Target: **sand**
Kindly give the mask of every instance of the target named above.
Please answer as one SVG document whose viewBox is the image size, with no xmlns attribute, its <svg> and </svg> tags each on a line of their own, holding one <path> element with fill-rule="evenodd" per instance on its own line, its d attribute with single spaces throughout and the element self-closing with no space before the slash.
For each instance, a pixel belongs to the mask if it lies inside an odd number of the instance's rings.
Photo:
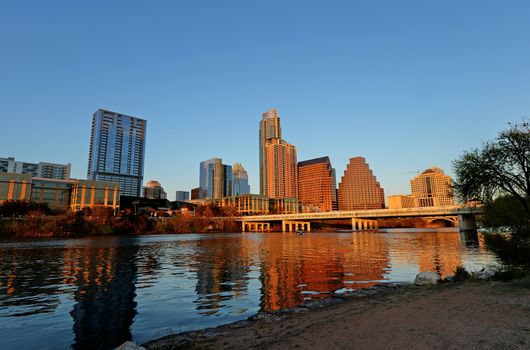
<svg viewBox="0 0 530 350">
<path fill-rule="evenodd" d="M 187 348 L 210 349 L 386 349 L 530 349 L 530 280 L 508 282 L 472 282 L 447 284 L 431 287 L 398 286 L 378 289 L 373 295 L 357 296 L 349 300 L 335 298 L 307 307 L 299 307 L 284 313 L 260 314 L 249 320 L 201 331 L 166 337 L 144 344 L 149 349 L 170 349 Z"/>
</svg>

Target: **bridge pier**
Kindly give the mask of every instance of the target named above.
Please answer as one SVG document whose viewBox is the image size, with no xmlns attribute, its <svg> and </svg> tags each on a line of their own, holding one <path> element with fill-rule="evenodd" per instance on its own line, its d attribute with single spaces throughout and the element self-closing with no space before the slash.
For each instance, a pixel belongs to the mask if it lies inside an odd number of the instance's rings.
<svg viewBox="0 0 530 350">
<path fill-rule="evenodd" d="M 362 219 L 356 218 L 352 218 L 352 230 L 354 231 L 373 230 L 377 230 L 378 228 L 378 224 L 377 220 Z"/>
<path fill-rule="evenodd" d="M 307 232 L 311 232 L 311 228 L 310 223 L 309 221 L 303 221 L 305 222 L 299 221 L 294 221 L 282 220 L 282 232 L 291 232 L 295 231 L 299 229 L 302 229 Z"/>
<path fill-rule="evenodd" d="M 257 232 L 270 231 L 270 223 L 268 222 L 248 222 L 242 221 L 242 232 L 246 232 L 248 227 L 248 232 Z"/>
<path fill-rule="evenodd" d="M 472 231 L 477 229 L 475 216 L 472 214 L 462 214 L 458 215 L 458 226 L 460 231 Z"/>
</svg>

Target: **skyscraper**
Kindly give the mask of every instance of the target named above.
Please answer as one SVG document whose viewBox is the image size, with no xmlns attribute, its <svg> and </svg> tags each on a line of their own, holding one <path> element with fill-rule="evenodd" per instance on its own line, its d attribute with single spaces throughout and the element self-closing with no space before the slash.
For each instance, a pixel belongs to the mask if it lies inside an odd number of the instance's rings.
<svg viewBox="0 0 530 350">
<path fill-rule="evenodd" d="M 385 207 L 384 192 L 382 188 L 363 157 L 353 157 L 349 162 L 339 185 L 338 194 L 339 210 L 354 210 L 381 209 Z"/>
<path fill-rule="evenodd" d="M 271 198 L 298 198 L 298 184 L 297 161 L 297 156 L 296 147 L 281 139 L 273 138 L 267 140 L 265 147 L 264 158 L 264 174 L 266 178 L 266 182 L 265 195 Z"/>
<path fill-rule="evenodd" d="M 232 190 L 232 195 L 235 196 L 246 194 L 250 194 L 250 187 L 248 181 L 248 175 L 246 171 L 243 166 L 239 163 L 235 163 L 232 168 L 232 179 L 233 183 Z"/>
<path fill-rule="evenodd" d="M 280 123 L 280 119 L 276 110 L 272 109 L 262 114 L 262 119 L 260 122 L 260 142 L 259 146 L 260 160 L 260 193 L 271 198 L 280 198 L 284 197 L 297 198 L 298 193 L 298 183 L 296 147 L 282 139 Z"/>
<path fill-rule="evenodd" d="M 146 127 L 146 120 L 100 109 L 95 112 L 93 116 L 87 178 L 91 180 L 96 180 L 116 182 L 120 183 L 120 194 L 127 196 L 140 196 L 142 187 L 144 167 Z"/>
<path fill-rule="evenodd" d="M 266 195 L 267 189 L 267 175 L 264 164 L 265 160 L 265 151 L 266 141 L 273 138 L 280 139 L 282 137 L 280 124 L 280 120 L 276 109 L 272 109 L 267 111 L 262 114 L 262 119 L 259 124 L 259 146 L 260 168 L 260 194 Z"/>
<path fill-rule="evenodd" d="M 212 158 L 214 159 L 207 160 L 200 163 L 200 184 L 199 188 L 207 195 L 203 198 L 213 199 L 231 196 L 232 192 L 232 166 L 223 164 L 221 158 Z"/>
<path fill-rule="evenodd" d="M 444 173 L 442 169 L 436 167 L 432 167 L 427 169 L 410 181 L 412 193 L 416 207 L 442 206 L 447 205 L 454 205 L 454 200 L 452 188 L 452 178 Z"/>
<path fill-rule="evenodd" d="M 298 163 L 298 195 L 302 206 L 302 210 L 306 212 L 317 211 L 331 211 L 336 205 L 336 190 L 335 173 L 328 156 L 304 161 Z"/>
</svg>

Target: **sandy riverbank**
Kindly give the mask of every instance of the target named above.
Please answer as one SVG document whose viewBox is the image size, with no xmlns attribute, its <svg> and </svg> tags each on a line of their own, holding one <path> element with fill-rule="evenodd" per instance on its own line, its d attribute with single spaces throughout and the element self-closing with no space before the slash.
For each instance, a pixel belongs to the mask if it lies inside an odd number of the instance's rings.
<svg viewBox="0 0 530 350">
<path fill-rule="evenodd" d="M 521 281 L 507 282 L 472 282 L 426 287 L 403 286 L 393 287 L 381 287 L 364 295 L 355 295 L 350 298 L 336 298 L 304 307 L 299 307 L 284 313 L 258 315 L 249 320 L 201 331 L 166 337 L 144 344 L 149 349 L 176 349 L 181 348 L 218 349 L 286 349 L 290 348 L 311 349 L 522 349 L 530 349 L 530 279 Z"/>
</svg>

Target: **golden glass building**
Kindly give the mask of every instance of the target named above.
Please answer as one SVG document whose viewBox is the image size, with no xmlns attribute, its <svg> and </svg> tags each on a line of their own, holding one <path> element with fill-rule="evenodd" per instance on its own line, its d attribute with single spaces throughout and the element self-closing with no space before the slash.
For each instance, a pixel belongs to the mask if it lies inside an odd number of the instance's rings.
<svg viewBox="0 0 530 350">
<path fill-rule="evenodd" d="M 379 209 L 385 208 L 384 190 L 382 188 L 363 157 L 353 157 L 349 162 L 339 185 L 338 194 L 339 210 L 356 210 Z"/>
<path fill-rule="evenodd" d="M 260 170 L 260 194 L 266 195 L 267 189 L 268 179 L 268 175 L 265 170 L 265 149 L 266 141 L 270 139 L 281 139 L 282 135 L 281 133 L 280 120 L 276 109 L 272 109 L 267 111 L 262 114 L 262 119 L 259 124 L 259 150 L 260 164 L 259 162 Z"/>
<path fill-rule="evenodd" d="M 427 169 L 410 181 L 412 193 L 416 207 L 447 206 L 454 205 L 454 198 L 452 188 L 452 178 L 444 173 L 442 169 L 436 167 L 432 167 Z"/>
<path fill-rule="evenodd" d="M 260 123 L 260 142 L 259 146 L 260 162 L 260 194 L 272 198 L 298 198 L 298 180 L 296 147 L 282 139 L 280 123 L 280 119 L 276 110 L 272 109 L 263 113 Z"/>
<path fill-rule="evenodd" d="M 298 163 L 298 191 L 299 199 L 301 203 L 303 212 L 320 212 L 331 211 L 335 207 L 334 202 L 336 199 L 336 185 L 334 171 L 331 164 L 328 156 L 304 161 Z"/>
<path fill-rule="evenodd" d="M 297 156 L 296 147 L 283 140 L 274 138 L 267 140 L 265 147 L 264 158 L 264 173 L 266 177 L 266 191 L 265 195 L 271 198 L 298 198 L 298 184 L 297 161 Z"/>
</svg>

